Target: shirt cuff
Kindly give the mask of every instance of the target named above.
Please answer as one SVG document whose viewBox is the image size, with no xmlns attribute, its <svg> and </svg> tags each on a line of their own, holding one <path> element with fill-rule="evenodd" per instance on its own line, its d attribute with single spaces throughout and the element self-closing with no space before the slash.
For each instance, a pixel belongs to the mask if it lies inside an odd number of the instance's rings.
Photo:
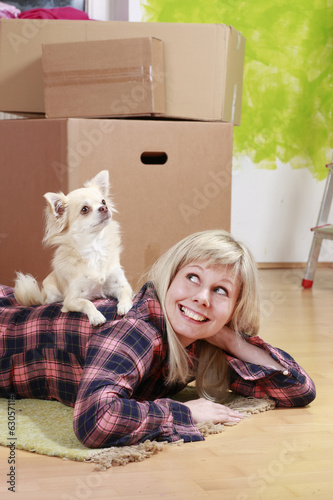
<svg viewBox="0 0 333 500">
<path fill-rule="evenodd" d="M 203 441 L 204 437 L 195 425 L 189 408 L 183 404 L 172 400 L 168 400 L 171 414 L 170 415 L 170 422 L 163 426 L 164 428 L 164 432 L 162 438 L 165 437 L 168 442 L 175 442 L 181 440 L 185 442 L 198 441 Z M 172 430 L 170 431 L 170 425 Z"/>
<path fill-rule="evenodd" d="M 286 381 L 291 377 L 301 382 L 304 382 L 304 376 L 300 369 L 299 365 L 295 361 L 289 354 L 280 349 L 273 347 L 264 341 L 260 337 L 257 336 L 253 337 L 246 337 L 245 340 L 251 344 L 256 346 L 264 350 L 270 354 L 274 360 L 280 363 L 284 369 L 282 370 L 266 367 L 262 365 L 258 365 L 240 360 L 225 352 L 228 363 L 235 371 L 239 375 L 245 380 L 256 380 L 269 377 L 270 376 L 279 377 L 281 381 Z"/>
</svg>

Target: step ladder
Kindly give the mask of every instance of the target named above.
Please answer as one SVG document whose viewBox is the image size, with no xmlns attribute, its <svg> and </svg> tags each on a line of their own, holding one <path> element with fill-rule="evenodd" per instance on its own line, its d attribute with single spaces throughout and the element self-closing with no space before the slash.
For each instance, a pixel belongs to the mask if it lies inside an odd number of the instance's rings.
<svg viewBox="0 0 333 500">
<path fill-rule="evenodd" d="M 329 239 L 333 240 L 333 225 L 328 223 L 328 218 L 333 197 L 333 162 L 325 166 L 329 169 L 329 171 L 322 201 L 316 226 L 311 229 L 314 233 L 304 278 L 301 285 L 305 288 L 311 288 L 312 286 L 320 251 L 323 239 Z"/>
</svg>

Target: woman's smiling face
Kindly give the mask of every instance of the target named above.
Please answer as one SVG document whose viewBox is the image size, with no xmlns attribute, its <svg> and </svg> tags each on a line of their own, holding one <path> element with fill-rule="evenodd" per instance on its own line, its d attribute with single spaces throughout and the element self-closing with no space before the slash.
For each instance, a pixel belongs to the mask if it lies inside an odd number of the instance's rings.
<svg viewBox="0 0 333 500">
<path fill-rule="evenodd" d="M 230 321 L 239 295 L 240 287 L 235 278 L 226 267 L 211 268 L 201 262 L 193 262 L 179 270 L 167 291 L 165 305 L 168 318 L 173 329 L 184 347 L 199 339 L 209 338 L 214 335 L 226 324 Z"/>
</svg>

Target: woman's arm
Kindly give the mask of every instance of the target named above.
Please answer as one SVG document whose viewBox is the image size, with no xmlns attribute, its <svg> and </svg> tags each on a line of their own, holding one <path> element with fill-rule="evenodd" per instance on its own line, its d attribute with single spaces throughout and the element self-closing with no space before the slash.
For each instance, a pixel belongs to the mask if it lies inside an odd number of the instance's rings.
<svg viewBox="0 0 333 500">
<path fill-rule="evenodd" d="M 74 410 L 74 430 L 79 440 L 87 446 L 93 448 L 134 444 L 148 439 L 173 442 L 182 439 L 186 441 L 203 440 L 203 437 L 195 425 L 190 410 L 183 404 L 164 397 L 156 399 L 158 393 L 166 392 L 162 380 L 163 357 L 161 357 L 161 345 L 160 334 L 156 329 L 154 335 L 145 321 L 124 319 L 117 322 L 110 331 L 102 330 L 96 332 L 90 343 Z"/>
<path fill-rule="evenodd" d="M 316 394 L 315 385 L 308 375 L 289 354 L 266 343 L 259 337 L 248 337 L 244 338 L 234 332 L 229 327 L 224 327 L 220 333 L 209 340 L 212 344 L 216 345 L 224 350 L 229 364 L 232 369 L 230 388 L 235 391 L 245 396 L 250 396 L 261 398 L 268 396 L 274 399 L 277 405 L 286 407 L 299 406 L 305 406 L 314 400 Z"/>
<path fill-rule="evenodd" d="M 233 330 L 226 326 L 222 330 L 222 331 L 207 340 L 207 341 L 229 353 L 234 357 L 245 362 L 261 365 L 276 370 L 285 371 L 285 367 L 272 357 L 270 353 L 250 343 L 244 338 L 236 334 Z"/>
</svg>

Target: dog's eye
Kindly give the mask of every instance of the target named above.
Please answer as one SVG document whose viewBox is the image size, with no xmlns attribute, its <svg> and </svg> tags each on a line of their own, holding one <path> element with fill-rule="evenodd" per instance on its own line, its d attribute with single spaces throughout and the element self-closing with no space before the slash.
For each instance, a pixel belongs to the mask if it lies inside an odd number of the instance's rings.
<svg viewBox="0 0 333 500">
<path fill-rule="evenodd" d="M 103 198 L 102 203 L 104 205 L 106 205 L 106 202 Z"/>
<path fill-rule="evenodd" d="M 85 214 L 89 213 L 89 207 L 87 206 L 83 206 L 81 209 L 81 214 L 85 215 Z"/>
</svg>

